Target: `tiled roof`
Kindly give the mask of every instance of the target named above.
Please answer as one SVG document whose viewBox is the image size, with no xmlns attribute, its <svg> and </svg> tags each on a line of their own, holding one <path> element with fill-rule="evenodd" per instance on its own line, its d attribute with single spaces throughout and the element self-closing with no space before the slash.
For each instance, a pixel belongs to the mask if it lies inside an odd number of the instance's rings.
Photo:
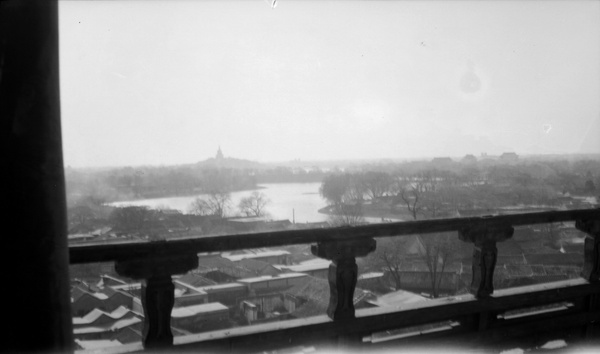
<svg viewBox="0 0 600 354">
<path fill-rule="evenodd" d="M 140 318 L 134 317 L 127 319 L 119 320 L 115 322 L 105 325 L 84 327 L 78 328 L 74 328 L 73 331 L 74 334 L 81 334 L 96 333 L 109 332 L 121 329 L 130 326 L 143 322 Z"/>
<path fill-rule="evenodd" d="M 75 343 L 83 350 L 96 350 L 98 349 L 114 347 L 122 345 L 122 343 L 118 340 L 83 340 L 75 339 Z"/>
<path fill-rule="evenodd" d="M 273 281 L 290 278 L 302 278 L 307 277 L 309 276 L 303 273 L 282 273 L 284 274 L 279 274 L 276 276 L 271 276 L 267 275 L 258 277 L 239 279 L 238 282 L 243 284 L 250 283 L 255 283 Z"/>
<path fill-rule="evenodd" d="M 541 265 L 531 265 L 530 267 L 534 276 L 542 276 L 546 275 L 545 267 Z"/>
<path fill-rule="evenodd" d="M 406 304 L 411 304 L 416 302 L 427 301 L 428 299 L 420 295 L 410 292 L 403 290 L 399 290 L 380 296 L 373 300 L 369 300 L 368 302 L 375 305 L 383 307 L 384 306 L 398 306 Z"/>
<path fill-rule="evenodd" d="M 249 253 L 237 255 L 225 254 L 224 252 L 221 257 L 228 259 L 232 261 L 239 261 L 243 259 L 252 259 L 269 257 L 289 255 L 289 251 L 277 250 L 272 251 L 268 251 L 253 253 Z"/>
<path fill-rule="evenodd" d="M 87 293 L 87 292 L 82 289 L 78 286 L 73 286 L 71 289 L 71 298 L 72 302 L 74 302 L 78 300 L 81 296 Z"/>
<path fill-rule="evenodd" d="M 272 265 L 266 262 L 260 260 L 254 259 L 243 259 L 238 262 L 238 265 L 252 272 L 256 275 L 274 275 L 280 273 L 280 271 Z"/>
<path fill-rule="evenodd" d="M 498 265 L 509 264 L 525 264 L 526 260 L 524 256 L 522 254 L 518 255 L 507 255 L 499 254 L 501 253 L 499 250 L 497 258 L 497 263 Z"/>
<path fill-rule="evenodd" d="M 207 286 L 217 284 L 214 281 L 193 273 L 189 273 L 177 279 L 177 281 L 196 287 Z"/>
<path fill-rule="evenodd" d="M 504 267 L 507 271 L 509 276 L 514 277 L 529 277 L 533 275 L 533 272 L 530 266 L 526 265 L 509 264 L 505 264 Z"/>
<path fill-rule="evenodd" d="M 547 253 L 543 254 L 526 254 L 525 257 L 528 264 L 556 265 L 579 265 L 583 264 L 583 258 L 581 254 L 573 253 Z"/>
<path fill-rule="evenodd" d="M 172 318 L 179 318 L 192 317 L 201 314 L 211 313 L 223 311 L 228 311 L 228 307 L 218 302 L 208 303 L 190 306 L 181 307 L 173 308 L 171 314 Z"/>
<path fill-rule="evenodd" d="M 317 270 L 321 270 L 328 269 L 332 261 L 316 258 L 318 259 L 313 259 L 305 261 L 299 264 L 293 265 L 276 265 L 275 267 L 279 269 L 284 270 L 295 272 L 307 272 Z"/>
<path fill-rule="evenodd" d="M 318 305 L 320 307 L 327 308 L 329 301 L 330 288 L 327 280 L 310 276 L 306 276 L 297 284 L 286 290 L 285 293 L 289 294 L 295 297 L 311 301 Z M 366 297 L 370 293 L 360 288 L 355 288 L 354 297 L 353 297 L 355 304 Z M 323 314 L 324 312 L 319 313 Z"/>
<path fill-rule="evenodd" d="M 96 308 L 91 311 L 83 317 L 73 317 L 73 325 L 89 325 L 98 322 L 99 319 L 103 317 L 107 318 L 111 320 L 117 320 L 122 318 L 129 314 L 134 315 L 130 310 L 122 306 L 120 306 L 110 313 L 100 310 Z"/>
<path fill-rule="evenodd" d="M 126 344 L 136 342 L 140 342 L 142 339 L 142 332 L 131 327 L 127 327 L 122 330 L 115 336 L 112 338 L 124 344 Z"/>
</svg>

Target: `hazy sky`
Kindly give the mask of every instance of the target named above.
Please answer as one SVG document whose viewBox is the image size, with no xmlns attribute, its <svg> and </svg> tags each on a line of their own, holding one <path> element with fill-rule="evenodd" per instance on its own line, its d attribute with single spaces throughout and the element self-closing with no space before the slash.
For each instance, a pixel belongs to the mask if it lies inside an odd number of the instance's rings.
<svg viewBox="0 0 600 354">
<path fill-rule="evenodd" d="M 514 151 L 518 153 L 600 153 L 600 1 L 278 1 L 275 9 L 263 0 L 225 1 L 82 1 L 60 1 L 61 88 L 65 166 L 95 166 L 191 163 L 214 156 L 219 144 L 226 156 L 262 161 L 447 156 Z"/>
</svg>

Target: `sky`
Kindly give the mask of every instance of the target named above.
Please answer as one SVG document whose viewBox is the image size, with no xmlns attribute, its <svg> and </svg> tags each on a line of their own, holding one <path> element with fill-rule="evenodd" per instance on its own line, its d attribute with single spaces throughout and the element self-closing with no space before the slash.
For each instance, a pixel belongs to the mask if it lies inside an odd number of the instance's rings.
<svg viewBox="0 0 600 354">
<path fill-rule="evenodd" d="M 187 0 L 119 1 L 61 0 L 59 4 L 61 107 L 65 166 L 77 167 L 191 164 L 214 156 L 219 145 L 225 156 L 261 161 L 409 158 L 495 154 L 510 151 L 519 154 L 547 154 L 600 153 L 600 1 L 506 1 L 308 1 L 278 0 L 274 9 L 268 0 L 218 1 Z"/>
</svg>

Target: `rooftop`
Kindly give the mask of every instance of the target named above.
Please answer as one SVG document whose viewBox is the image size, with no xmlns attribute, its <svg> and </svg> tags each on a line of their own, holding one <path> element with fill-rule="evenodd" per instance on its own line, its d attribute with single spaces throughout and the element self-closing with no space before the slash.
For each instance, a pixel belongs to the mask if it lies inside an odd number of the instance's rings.
<svg viewBox="0 0 600 354">
<path fill-rule="evenodd" d="M 308 275 L 301 273 L 283 273 L 276 276 L 271 276 L 267 275 L 258 277 L 241 279 L 238 280 L 239 283 L 253 283 L 264 282 L 283 279 L 296 278 L 305 277 Z"/>
<path fill-rule="evenodd" d="M 117 330 L 143 322 L 141 321 L 143 320 L 137 317 L 132 317 L 132 318 L 120 320 L 104 325 L 90 326 L 86 327 L 74 328 L 73 331 L 74 334 L 85 334 L 96 333 L 109 332 Z"/>
<path fill-rule="evenodd" d="M 374 299 L 367 300 L 367 302 L 380 307 L 387 306 L 392 306 L 400 308 L 402 305 L 411 304 L 419 302 L 428 301 L 429 299 L 420 295 L 407 291 L 402 290 L 398 290 L 378 297 Z"/>
<path fill-rule="evenodd" d="M 228 311 L 228 307 L 218 302 L 209 303 L 190 306 L 173 308 L 171 315 L 174 318 L 182 318 L 195 316 L 199 314 L 203 314 L 216 312 L 223 311 Z"/>
<path fill-rule="evenodd" d="M 235 254 L 235 255 L 224 253 L 220 256 L 231 261 L 238 261 L 244 259 L 262 258 L 287 255 L 291 254 L 287 251 L 279 250 L 273 251 L 266 251 L 254 253 Z"/>
<path fill-rule="evenodd" d="M 115 320 L 119 319 L 132 312 L 128 309 L 122 306 L 120 306 L 113 311 L 109 313 L 96 308 L 91 311 L 83 317 L 73 317 L 73 325 L 81 325 L 90 324 L 94 322 L 100 318 L 100 317 L 105 316 L 111 319 Z"/>
</svg>

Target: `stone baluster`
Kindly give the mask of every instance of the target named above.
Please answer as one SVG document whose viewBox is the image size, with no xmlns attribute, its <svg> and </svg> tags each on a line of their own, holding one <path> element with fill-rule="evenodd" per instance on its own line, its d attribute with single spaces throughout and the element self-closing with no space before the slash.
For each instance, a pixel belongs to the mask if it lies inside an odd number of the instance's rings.
<svg viewBox="0 0 600 354">
<path fill-rule="evenodd" d="M 311 252 L 318 257 L 327 259 L 332 261 L 329 270 L 328 279 L 330 287 L 330 297 L 327 315 L 335 321 L 355 318 L 355 311 L 353 301 L 353 296 L 357 281 L 358 269 L 357 271 L 356 257 L 363 257 L 376 249 L 376 242 L 373 238 L 364 240 L 320 242 L 316 245 L 311 246 Z"/>
<path fill-rule="evenodd" d="M 586 233 L 585 243 L 584 244 L 584 260 L 583 269 L 581 275 L 583 278 L 591 282 L 596 282 L 600 281 L 600 220 L 576 220 L 576 228 L 581 231 Z"/>
<path fill-rule="evenodd" d="M 584 243 L 584 262 L 581 276 L 591 283 L 596 283 L 600 281 L 600 220 L 577 220 L 575 226 L 579 230 L 587 234 Z M 594 312 L 600 310 L 600 295 L 596 294 L 591 294 L 588 298 L 586 306 L 589 312 Z M 600 330 L 597 325 L 589 324 L 585 327 L 584 336 L 589 339 L 597 339 L 600 335 Z"/>
<path fill-rule="evenodd" d="M 472 279 L 470 292 L 478 298 L 489 297 L 493 292 L 493 275 L 497 258 L 497 250 L 496 243 L 504 241 L 512 237 L 515 229 L 510 225 L 485 225 L 478 227 L 468 227 L 459 231 L 459 239 L 465 242 L 473 243 L 474 247 L 472 263 Z"/>
<path fill-rule="evenodd" d="M 174 302 L 174 285 L 171 278 L 172 275 L 185 273 L 198 266 L 198 258 L 196 254 L 190 255 L 169 256 L 161 255 L 141 259 L 120 260 L 115 263 L 115 269 L 118 274 L 130 278 L 144 280 L 141 290 L 142 304 L 144 311 L 143 342 L 144 348 L 152 350 L 167 348 L 173 346 L 173 336 L 171 330 L 171 314 Z"/>
</svg>

